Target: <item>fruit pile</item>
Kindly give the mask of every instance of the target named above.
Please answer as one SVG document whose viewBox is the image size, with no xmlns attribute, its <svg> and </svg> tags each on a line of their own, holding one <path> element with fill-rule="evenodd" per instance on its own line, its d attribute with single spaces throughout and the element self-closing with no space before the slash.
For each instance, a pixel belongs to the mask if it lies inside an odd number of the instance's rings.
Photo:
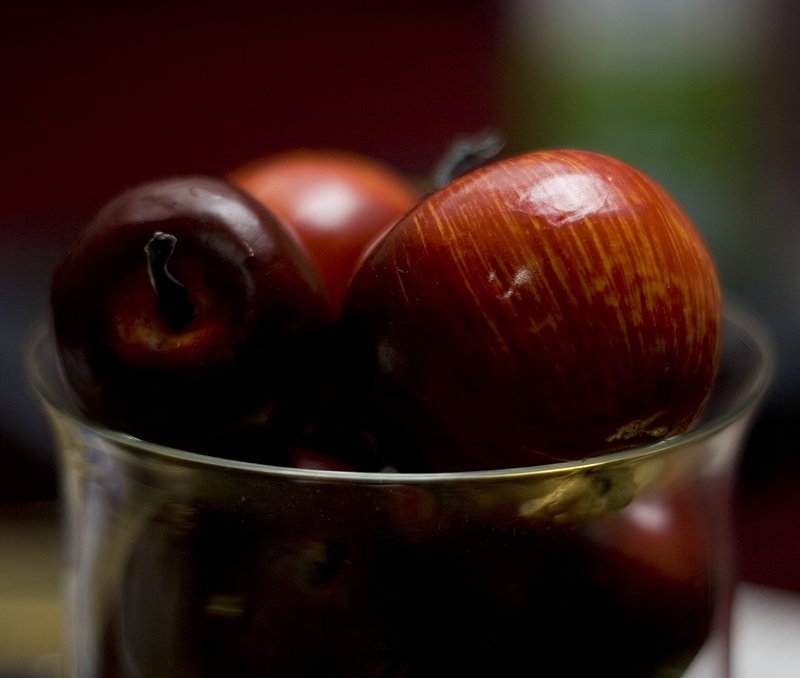
<svg viewBox="0 0 800 678">
<path fill-rule="evenodd" d="M 703 410 L 719 367 L 723 301 L 713 261 L 694 226 L 664 190 L 642 173 L 615 159 L 589 152 L 563 150 L 508 157 L 467 172 L 426 195 L 393 169 L 353 154 L 301 151 L 250 163 L 225 178 L 190 176 L 148 182 L 112 199 L 86 227 L 54 275 L 52 294 L 53 325 L 59 361 L 78 408 L 92 420 L 147 440 L 208 454 L 272 464 L 360 470 L 451 471 L 518 467 L 586 457 L 657 441 L 691 428 Z"/>
</svg>

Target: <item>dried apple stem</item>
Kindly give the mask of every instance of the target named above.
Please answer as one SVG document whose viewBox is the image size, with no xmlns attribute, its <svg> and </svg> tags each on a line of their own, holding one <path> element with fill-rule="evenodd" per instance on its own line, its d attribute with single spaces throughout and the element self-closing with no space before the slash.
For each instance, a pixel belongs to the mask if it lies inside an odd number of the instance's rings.
<svg viewBox="0 0 800 678">
<path fill-rule="evenodd" d="M 442 188 L 460 176 L 493 158 L 501 151 L 505 144 L 505 139 L 498 131 L 491 129 L 486 129 L 476 134 L 469 136 L 461 136 L 454 138 L 439 160 L 433 172 L 433 182 L 436 189 Z"/>
<path fill-rule="evenodd" d="M 170 328 L 176 331 L 182 330 L 194 318 L 194 309 L 185 286 L 172 276 L 167 265 L 177 243 L 177 237 L 157 230 L 144 248 L 147 255 L 148 273 L 152 287 L 158 296 L 158 312 Z"/>
</svg>

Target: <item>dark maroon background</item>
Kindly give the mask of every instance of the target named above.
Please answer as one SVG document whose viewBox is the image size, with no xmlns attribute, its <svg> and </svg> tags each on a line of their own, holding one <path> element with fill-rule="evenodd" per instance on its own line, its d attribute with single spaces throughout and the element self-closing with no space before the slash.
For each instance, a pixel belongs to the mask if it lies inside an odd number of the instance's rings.
<svg viewBox="0 0 800 678">
<path fill-rule="evenodd" d="M 380 157 L 411 173 L 427 172 L 450 137 L 497 121 L 497 3 L 470 0 L 385 2 L 354 1 L 273 3 L 242 0 L 146 1 L 108 4 L 32 4 L 3 17 L 2 36 L 2 185 L 0 213 L 11 226 L 52 218 L 76 221 L 123 187 L 158 175 L 189 172 L 222 173 L 256 156 L 295 146 L 337 146 Z"/>
</svg>

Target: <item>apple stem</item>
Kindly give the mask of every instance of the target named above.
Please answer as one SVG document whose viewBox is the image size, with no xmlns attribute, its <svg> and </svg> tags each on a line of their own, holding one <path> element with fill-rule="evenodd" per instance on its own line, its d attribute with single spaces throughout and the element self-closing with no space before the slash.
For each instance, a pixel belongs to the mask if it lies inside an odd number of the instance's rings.
<svg viewBox="0 0 800 678">
<path fill-rule="evenodd" d="M 487 128 L 476 134 L 455 137 L 440 158 L 433 171 L 433 180 L 434 188 L 438 189 L 445 186 L 455 179 L 496 156 L 505 145 L 505 140 L 501 133 L 491 128 Z"/>
<path fill-rule="evenodd" d="M 189 295 L 185 286 L 172 276 L 167 267 L 168 261 L 174 250 L 178 239 L 172 234 L 156 231 L 145 247 L 145 251 L 147 255 L 148 273 L 152 287 L 158 296 L 158 312 L 170 328 L 176 331 L 182 330 L 192 319 L 194 315 L 194 309 L 189 299 Z"/>
</svg>

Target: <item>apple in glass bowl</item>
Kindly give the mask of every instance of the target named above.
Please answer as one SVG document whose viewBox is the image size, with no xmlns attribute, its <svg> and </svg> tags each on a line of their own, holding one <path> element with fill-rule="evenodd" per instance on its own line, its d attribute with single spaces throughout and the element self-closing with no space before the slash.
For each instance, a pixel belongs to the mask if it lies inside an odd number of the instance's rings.
<svg viewBox="0 0 800 678">
<path fill-rule="evenodd" d="M 54 274 L 51 293 L 54 336 L 64 376 L 81 411 L 97 422 L 153 442 L 226 455 L 219 441 L 252 437 L 261 450 L 281 450 L 305 423 L 329 380 L 329 338 L 334 318 L 322 276 L 291 232 L 259 202 L 226 180 L 198 175 L 151 181 L 128 190 L 110 201 L 84 229 Z M 227 449 L 245 449 L 238 443 Z"/>
<path fill-rule="evenodd" d="M 641 172 L 616 159 L 585 151 L 557 150 L 509 157 L 460 177 L 423 199 L 373 246 L 352 279 L 342 310 L 342 332 L 348 357 L 342 364 L 342 382 L 349 384 L 349 401 L 389 461 L 401 471 L 459 471 L 516 467 L 581 458 L 654 442 L 689 429 L 703 410 L 719 367 L 722 339 L 722 294 L 714 263 L 697 229 L 666 191 Z"/>
<path fill-rule="evenodd" d="M 252 161 L 233 171 L 229 176 L 231 180 L 263 203 L 297 233 L 322 272 L 335 308 L 340 306 L 348 283 L 362 251 L 382 231 L 393 224 L 419 200 L 420 192 L 406 177 L 389 165 L 357 153 L 322 149 L 298 149 Z"/>
</svg>

